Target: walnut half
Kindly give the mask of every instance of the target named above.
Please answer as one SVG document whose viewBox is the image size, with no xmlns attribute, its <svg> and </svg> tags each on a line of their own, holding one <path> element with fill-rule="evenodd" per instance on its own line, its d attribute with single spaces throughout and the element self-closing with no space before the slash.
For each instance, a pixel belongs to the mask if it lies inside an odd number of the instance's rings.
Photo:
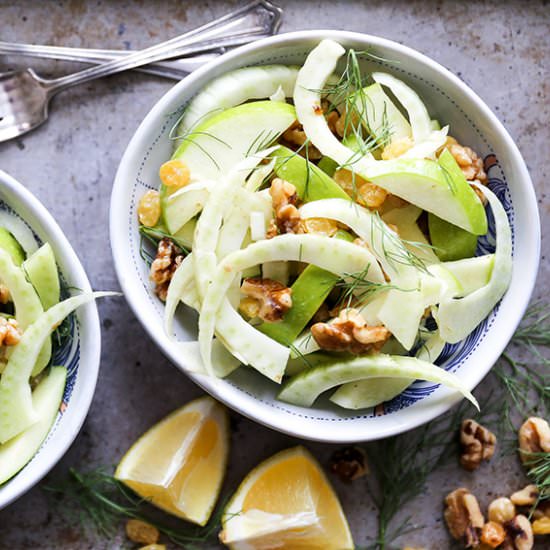
<svg viewBox="0 0 550 550">
<path fill-rule="evenodd" d="M 479 546 L 481 532 L 484 525 L 484 518 L 480 510 L 476 497 L 464 488 L 459 488 L 447 495 L 445 499 L 445 507 L 444 516 L 447 526 L 452 537 L 457 540 L 462 540 L 467 548 Z"/>
<path fill-rule="evenodd" d="M 362 354 L 372 350 L 379 350 L 392 334 L 383 326 L 369 326 L 366 321 L 356 309 L 346 309 L 341 311 L 338 317 L 331 322 L 327 323 L 316 323 L 311 328 L 311 334 L 321 349 L 332 351 L 348 351 L 354 354 Z"/>
<path fill-rule="evenodd" d="M 301 217 L 297 208 L 298 197 L 295 186 L 288 182 L 280 178 L 274 178 L 271 183 L 270 192 L 275 218 L 271 222 L 267 234 L 267 238 L 272 238 L 278 234 L 291 233 L 304 233 Z"/>
<path fill-rule="evenodd" d="M 342 481 L 349 482 L 364 476 L 368 474 L 367 457 L 365 452 L 362 448 L 354 446 L 349 446 L 335 451 L 332 456 L 330 465 L 331 471 L 337 475 Z"/>
<path fill-rule="evenodd" d="M 550 452 L 550 427 L 547 421 L 539 417 L 529 417 L 520 428 L 518 434 L 520 457 L 524 464 L 534 461 L 533 453 Z"/>
<path fill-rule="evenodd" d="M 462 448 L 462 453 L 460 459 L 461 465 L 467 470 L 472 471 L 476 469 L 480 466 L 482 460 L 489 460 L 493 455 L 495 450 L 496 438 L 493 433 L 472 419 L 466 419 L 462 422 L 460 434 L 460 441 Z"/>
<path fill-rule="evenodd" d="M 504 525 L 506 533 L 506 538 L 501 547 L 506 550 L 532 550 L 534 543 L 534 537 L 532 527 L 529 519 L 525 516 L 520 514 L 515 516 L 515 517 Z"/>
<path fill-rule="evenodd" d="M 164 238 L 159 241 L 155 260 L 152 262 L 150 270 L 150 278 L 155 284 L 155 292 L 160 299 L 164 301 L 166 300 L 169 285 L 174 273 L 183 260 L 184 257 L 180 250 L 170 238 Z"/>
<path fill-rule="evenodd" d="M 258 306 L 257 316 L 265 322 L 276 322 L 282 320 L 283 316 L 292 306 L 292 289 L 285 286 L 281 282 L 266 278 L 246 278 L 241 286 L 241 292 L 248 297 L 257 300 Z"/>
</svg>

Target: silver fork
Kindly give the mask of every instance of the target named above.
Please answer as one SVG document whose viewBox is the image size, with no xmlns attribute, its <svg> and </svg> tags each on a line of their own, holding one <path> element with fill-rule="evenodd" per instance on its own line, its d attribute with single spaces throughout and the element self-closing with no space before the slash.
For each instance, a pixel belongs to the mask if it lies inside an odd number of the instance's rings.
<svg viewBox="0 0 550 550">
<path fill-rule="evenodd" d="M 182 55 L 188 55 L 198 51 L 206 51 L 246 43 L 265 35 L 265 26 L 256 24 L 251 25 L 247 16 L 251 13 L 260 13 L 261 17 L 265 17 L 266 11 L 270 13 L 269 28 L 277 29 L 281 10 L 269 11 L 275 7 L 264 0 L 257 0 L 221 18 L 199 28 L 167 41 L 127 56 L 56 79 L 43 79 L 30 69 L 0 74 L 0 142 L 19 136 L 35 128 L 47 120 L 49 102 L 54 95 L 70 87 L 119 72 Z"/>
</svg>

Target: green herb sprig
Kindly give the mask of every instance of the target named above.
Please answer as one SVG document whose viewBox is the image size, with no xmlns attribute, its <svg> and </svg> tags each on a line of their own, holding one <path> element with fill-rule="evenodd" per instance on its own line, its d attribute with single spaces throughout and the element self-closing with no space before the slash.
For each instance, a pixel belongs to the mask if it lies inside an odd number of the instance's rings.
<svg viewBox="0 0 550 550">
<path fill-rule="evenodd" d="M 69 517 L 68 520 L 76 521 L 90 534 L 112 539 L 124 520 L 133 519 L 142 520 L 156 527 L 159 532 L 180 548 L 187 550 L 197 550 L 204 547 L 206 542 L 214 542 L 221 525 L 223 505 L 220 506 L 206 526 L 202 527 L 179 523 L 179 527 L 173 527 L 167 523 L 157 520 L 148 508 L 148 501 L 137 496 L 122 483 L 114 478 L 103 469 L 83 473 L 71 468 L 69 478 L 60 484 L 44 486 L 48 492 L 62 499 L 64 511 L 74 510 L 77 517 Z"/>
</svg>

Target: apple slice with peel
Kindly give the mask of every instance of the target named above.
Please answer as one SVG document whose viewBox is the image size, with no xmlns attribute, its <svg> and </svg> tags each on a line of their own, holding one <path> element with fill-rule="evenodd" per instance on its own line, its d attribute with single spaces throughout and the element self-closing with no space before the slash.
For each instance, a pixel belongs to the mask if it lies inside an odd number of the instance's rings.
<svg viewBox="0 0 550 550">
<path fill-rule="evenodd" d="M 217 181 L 221 175 L 225 175 L 243 159 L 254 152 L 264 149 L 279 137 L 296 119 L 294 108 L 289 104 L 273 101 L 256 101 L 231 108 L 211 117 L 188 134 L 174 153 L 172 158 L 184 161 L 189 168 L 192 182 L 208 180 Z M 162 184 L 161 189 L 161 201 L 164 223 L 171 233 L 178 231 L 189 219 L 180 217 L 179 210 L 187 212 L 188 208 L 184 206 L 190 198 L 181 193 L 176 200 L 170 200 L 170 191 Z M 192 197 L 199 204 L 192 215 L 199 212 L 207 196 L 206 192 Z"/>
</svg>

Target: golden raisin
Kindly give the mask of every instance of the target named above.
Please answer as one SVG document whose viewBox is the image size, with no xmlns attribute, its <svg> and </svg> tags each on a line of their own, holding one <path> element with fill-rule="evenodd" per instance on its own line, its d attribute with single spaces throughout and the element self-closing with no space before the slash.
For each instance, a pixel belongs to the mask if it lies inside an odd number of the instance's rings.
<svg viewBox="0 0 550 550">
<path fill-rule="evenodd" d="M 481 542 L 486 544 L 492 548 L 498 547 L 504 540 L 506 535 L 505 531 L 503 527 L 500 523 L 490 521 L 483 526 L 481 536 Z"/>
<path fill-rule="evenodd" d="M 333 220 L 328 219 L 324 218 L 307 218 L 303 223 L 307 233 L 314 233 L 324 235 L 331 237 L 338 231 L 338 224 Z"/>
<path fill-rule="evenodd" d="M 152 227 L 156 225 L 160 218 L 161 210 L 159 191 L 149 190 L 140 199 L 138 207 L 138 217 L 141 224 L 148 227 Z"/>
<path fill-rule="evenodd" d="M 157 544 L 159 537 L 159 532 L 157 528 L 146 522 L 135 519 L 129 519 L 126 524 L 126 533 L 128 538 L 133 542 L 149 545 L 150 544 Z"/>
<path fill-rule="evenodd" d="M 173 159 L 162 164 L 159 171 L 159 175 L 162 183 L 167 187 L 174 189 L 178 189 L 187 185 L 190 180 L 190 172 L 186 163 L 177 159 Z"/>
<path fill-rule="evenodd" d="M 550 534 L 550 517 L 543 517 L 535 520 L 532 524 L 533 534 L 536 535 L 546 535 Z"/>
<path fill-rule="evenodd" d="M 384 160 L 389 160 L 397 158 L 402 155 L 412 147 L 414 143 L 410 137 L 406 136 L 405 137 L 393 140 L 392 142 L 385 146 L 384 150 L 382 151 L 381 158 Z"/>
</svg>

